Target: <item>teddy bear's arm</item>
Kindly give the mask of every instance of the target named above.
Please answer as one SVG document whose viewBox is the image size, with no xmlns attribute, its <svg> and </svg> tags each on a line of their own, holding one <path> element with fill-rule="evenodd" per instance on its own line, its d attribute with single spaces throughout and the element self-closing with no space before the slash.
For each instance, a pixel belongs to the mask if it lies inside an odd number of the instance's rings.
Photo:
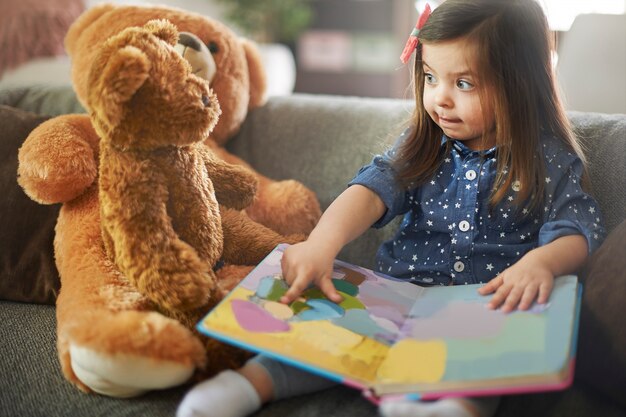
<svg viewBox="0 0 626 417">
<path fill-rule="evenodd" d="M 94 181 L 97 175 L 97 156 L 99 139 L 91 124 L 89 116 L 76 114 L 59 116 L 44 122 L 30 133 L 19 151 L 18 181 L 30 198 L 43 204 L 50 204 L 70 201 L 83 193 Z"/>
<path fill-rule="evenodd" d="M 200 146 L 200 148 L 210 177 L 212 180 L 218 202 L 223 206 L 239 210 L 243 209 L 249 206 L 253 201 L 257 190 L 258 182 L 256 175 L 248 169 L 242 166 L 230 164 L 218 158 L 208 148 Z"/>
<path fill-rule="evenodd" d="M 287 243 L 292 244 L 300 242 L 306 239 L 306 235 L 302 234 L 295 234 L 284 236 L 253 220 L 247 215 L 245 211 L 241 211 L 230 209 L 220 206 L 220 212 L 222 219 L 222 225 L 224 236 L 223 260 L 227 263 L 241 265 L 255 265 L 262 261 L 279 243 Z"/>
<path fill-rule="evenodd" d="M 162 309 L 188 311 L 215 301 L 215 297 L 219 296 L 214 274 L 207 262 L 201 258 L 193 247 L 181 239 L 175 230 L 167 208 L 171 194 L 168 189 L 167 170 L 163 166 L 141 158 L 130 152 L 120 152 L 103 146 L 101 155 L 99 190 L 101 209 L 101 222 L 105 247 L 109 256 L 133 285 Z M 212 236 L 217 235 L 221 243 L 221 231 L 218 224 L 207 224 L 202 232 Z"/>
</svg>

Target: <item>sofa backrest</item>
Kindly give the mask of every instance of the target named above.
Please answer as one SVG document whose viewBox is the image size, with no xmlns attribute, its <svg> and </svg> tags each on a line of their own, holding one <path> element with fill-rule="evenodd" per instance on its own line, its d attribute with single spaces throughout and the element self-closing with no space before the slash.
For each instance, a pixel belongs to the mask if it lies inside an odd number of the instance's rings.
<svg viewBox="0 0 626 417">
<path fill-rule="evenodd" d="M 369 162 L 373 155 L 385 149 L 403 129 L 403 125 L 411 116 L 413 102 L 406 100 L 382 99 L 336 96 L 296 94 L 288 97 L 272 97 L 266 105 L 251 112 L 237 137 L 228 144 L 229 149 L 247 161 L 260 172 L 274 179 L 298 179 L 316 192 L 323 209 L 338 195 L 361 166 Z M 611 230 L 626 217 L 626 115 L 612 115 L 572 112 L 569 116 L 586 150 L 593 195 L 598 199 L 607 229 Z M 362 238 L 347 246 L 339 258 L 368 267 L 373 266 L 373 256 L 380 242 L 389 238 L 396 227 L 397 222 L 380 230 L 371 230 Z"/>
<path fill-rule="evenodd" d="M 575 112 L 567 112 L 577 135 L 581 142 L 587 158 L 589 179 L 591 183 L 591 192 L 599 203 L 607 231 L 611 231 L 626 218 L 626 114 L 610 114 Z"/>
</svg>

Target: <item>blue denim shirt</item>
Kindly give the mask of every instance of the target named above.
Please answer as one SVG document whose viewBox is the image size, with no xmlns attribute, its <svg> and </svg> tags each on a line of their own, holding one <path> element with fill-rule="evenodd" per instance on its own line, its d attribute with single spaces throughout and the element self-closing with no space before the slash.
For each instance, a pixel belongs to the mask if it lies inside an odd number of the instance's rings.
<svg viewBox="0 0 626 417">
<path fill-rule="evenodd" d="M 363 167 L 351 181 L 349 185 L 360 184 L 377 193 L 387 207 L 386 213 L 372 227 L 383 227 L 399 214 L 405 216 L 394 238 L 382 244 L 377 253 L 376 264 L 380 272 L 423 285 L 439 285 L 485 283 L 513 264 L 529 251 L 565 235 L 579 234 L 586 237 L 590 252 L 598 247 L 604 236 L 598 205 L 594 199 L 582 190 L 580 180 L 583 169 L 582 161 L 560 141 L 551 137 L 542 137 L 541 146 L 545 163 L 545 195 L 542 208 L 531 213 L 524 209 L 521 216 L 511 202 L 520 185 L 514 181 L 505 198 L 493 209 L 489 210 L 489 197 L 496 175 L 496 147 L 486 151 L 472 151 L 461 142 L 443 136 L 442 143 L 452 140 L 451 151 L 444 159 L 431 181 L 413 189 L 401 188 L 397 182 L 391 160 L 395 147 L 383 155 L 376 155 L 370 164 Z"/>
</svg>

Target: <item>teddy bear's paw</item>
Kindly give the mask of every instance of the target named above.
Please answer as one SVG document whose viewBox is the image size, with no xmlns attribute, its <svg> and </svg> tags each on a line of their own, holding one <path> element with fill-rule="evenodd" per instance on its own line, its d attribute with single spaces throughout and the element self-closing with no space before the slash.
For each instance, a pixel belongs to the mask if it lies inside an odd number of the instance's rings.
<svg viewBox="0 0 626 417">
<path fill-rule="evenodd" d="M 216 272 L 217 281 L 222 292 L 222 296 L 226 296 L 231 291 L 253 270 L 255 266 L 243 265 L 234 265 L 226 264 Z"/>
<path fill-rule="evenodd" d="M 124 354 L 106 354 L 97 350 L 70 344 L 71 363 L 72 369 L 79 380 L 94 392 L 111 397 L 125 398 L 138 396 L 150 390 L 170 388 L 186 382 L 194 372 L 195 366 L 190 363 L 178 362 Z"/>
<path fill-rule="evenodd" d="M 309 234 L 317 223 L 321 215 L 321 210 L 319 202 L 315 194 L 301 183 L 294 180 L 285 180 L 262 185 L 259 189 L 258 198 L 246 211 L 251 218 L 280 234 L 287 235 L 297 233 Z"/>
<path fill-rule="evenodd" d="M 115 397 L 133 397 L 147 391 L 172 387 L 187 381 L 197 368 L 206 366 L 206 353 L 202 342 L 195 334 L 178 321 L 166 317 L 159 313 L 140 311 L 125 311 L 113 314 L 103 310 L 95 311 L 88 310 L 84 314 L 92 319 L 68 324 L 67 320 L 60 322 L 59 349 L 62 366 L 70 368 L 63 370 L 65 377 L 81 389 Z"/>
<path fill-rule="evenodd" d="M 196 309 L 206 305 L 213 298 L 217 295 L 217 289 L 214 272 L 210 271 L 199 271 L 192 268 L 185 270 L 181 268 L 178 272 L 170 272 L 167 277 L 161 278 L 168 283 L 160 288 L 154 288 L 152 292 L 149 296 L 154 302 L 168 310 L 175 310 L 188 311 Z"/>
<path fill-rule="evenodd" d="M 97 164 L 91 143 L 93 134 L 88 117 L 79 115 L 65 115 L 46 121 L 36 128 L 28 137 L 19 151 L 18 182 L 29 196 L 34 200 L 43 204 L 51 204 L 70 201 L 83 193 L 95 180 L 97 176 Z M 84 138 L 81 134 L 89 136 Z"/>
</svg>

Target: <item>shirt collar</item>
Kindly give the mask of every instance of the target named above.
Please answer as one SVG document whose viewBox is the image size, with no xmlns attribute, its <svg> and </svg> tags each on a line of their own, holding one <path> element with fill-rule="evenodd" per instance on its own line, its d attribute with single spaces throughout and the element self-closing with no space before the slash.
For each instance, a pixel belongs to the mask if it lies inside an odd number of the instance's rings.
<svg viewBox="0 0 626 417">
<path fill-rule="evenodd" d="M 445 135 L 442 136 L 441 144 L 442 148 L 447 142 L 450 142 L 452 147 L 454 147 L 460 155 L 464 157 L 472 154 L 476 155 L 480 155 L 486 157 L 491 157 L 495 156 L 496 150 L 496 146 L 486 150 L 477 151 L 469 148 L 461 141 L 449 138 Z"/>
</svg>

